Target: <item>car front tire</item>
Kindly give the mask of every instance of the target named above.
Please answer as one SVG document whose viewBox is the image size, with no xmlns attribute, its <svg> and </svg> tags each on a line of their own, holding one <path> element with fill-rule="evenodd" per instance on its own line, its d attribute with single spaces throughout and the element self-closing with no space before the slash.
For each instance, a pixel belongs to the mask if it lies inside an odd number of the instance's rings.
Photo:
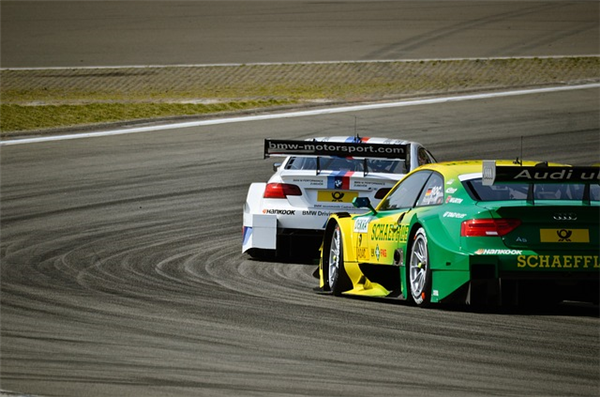
<svg viewBox="0 0 600 397">
<path fill-rule="evenodd" d="M 324 267 L 324 272 L 325 280 L 330 290 L 334 295 L 338 296 L 353 287 L 344 267 L 343 246 L 342 234 L 339 225 L 335 224 L 330 237 L 328 252 L 326 256 L 327 262 Z"/>
</svg>

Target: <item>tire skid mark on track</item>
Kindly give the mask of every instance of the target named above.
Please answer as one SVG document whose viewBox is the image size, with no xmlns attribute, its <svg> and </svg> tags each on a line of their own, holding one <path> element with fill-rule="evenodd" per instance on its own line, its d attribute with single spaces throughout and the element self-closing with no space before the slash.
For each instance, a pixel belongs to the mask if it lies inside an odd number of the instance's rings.
<svg viewBox="0 0 600 397">
<path fill-rule="evenodd" d="M 3 157 L 3 178 L 24 194 L 3 204 L 17 220 L 3 226 L 1 275 L 2 291 L 2 386 L 24 385 L 58 395 L 81 395 L 84 386 L 100 390 L 102 395 L 194 396 L 199 395 L 362 395 L 376 393 L 453 396 L 504 395 L 589 395 L 597 389 L 598 317 L 590 310 L 565 310 L 547 313 L 481 313 L 450 309 L 423 310 L 399 303 L 314 295 L 313 265 L 253 261 L 240 253 L 241 204 L 247 187 L 238 181 L 262 180 L 268 165 L 254 159 L 256 153 L 247 149 L 247 140 L 261 141 L 263 136 L 281 131 L 278 123 L 270 131 L 266 124 L 243 132 L 250 136 L 236 146 L 221 138 L 211 145 L 191 133 L 179 146 L 159 147 L 168 160 L 149 165 L 155 154 L 143 152 L 137 158 L 145 167 L 126 167 L 109 178 L 115 178 L 114 187 L 107 186 L 103 170 L 114 171 L 110 163 L 89 176 L 80 194 L 65 201 L 56 198 L 55 182 L 22 174 Z M 555 130 L 571 132 L 582 142 L 594 142 L 597 113 L 591 109 L 573 125 L 558 126 L 549 118 L 526 122 L 528 111 L 506 117 L 498 109 L 498 103 L 514 110 L 525 102 L 498 102 L 475 110 L 456 103 L 444 114 L 408 114 L 403 125 L 403 134 L 450 146 L 462 155 L 476 155 L 468 145 L 495 156 L 505 152 L 492 137 L 510 120 L 528 132 L 533 148 L 555 146 L 551 154 L 568 156 Z M 183 163 L 194 164 L 199 156 L 215 157 L 215 146 L 226 148 L 219 153 L 234 157 L 230 168 L 207 164 L 201 169 L 180 167 Z M 572 106 L 567 100 L 553 108 L 546 102 L 535 104 L 549 113 L 572 112 L 590 102 L 590 93 L 579 92 Z M 377 113 L 364 118 L 387 136 L 397 136 L 397 124 Z M 156 179 L 131 187 L 148 199 L 140 210 L 125 186 L 139 175 L 155 175 Z M 289 135 L 319 128 L 294 121 L 283 122 Z M 72 152 L 96 153 L 95 146 L 60 145 L 64 158 Z M 332 132 L 345 130 L 346 120 L 329 115 L 322 123 L 329 123 Z M 115 149 L 128 164 L 132 149 L 127 140 Z M 411 121 L 428 116 L 445 125 L 439 128 Z M 459 125 L 456 116 L 481 122 L 477 127 Z M 83 173 L 70 180 L 75 186 L 87 179 Z M 43 165 L 53 173 L 63 168 L 51 163 Z M 449 131 L 461 131 L 454 142 L 448 140 Z M 48 159 L 48 151 L 25 150 Z M 18 161 L 20 150 L 9 149 L 10 155 Z M 24 218 L 30 210 L 40 213 L 39 217 Z M 94 189 L 95 180 L 106 189 Z M 200 149 L 185 152 L 193 144 Z"/>
<path fill-rule="evenodd" d="M 367 55 L 367 59 L 394 58 L 402 58 L 405 53 L 410 52 L 449 37 L 456 36 L 468 30 L 483 26 L 488 26 L 515 18 L 521 18 L 526 16 L 539 14 L 540 12 L 560 8 L 562 5 L 550 4 L 545 4 L 530 6 L 526 3 L 523 9 L 507 11 L 498 14 L 494 14 L 479 18 L 465 21 L 447 26 L 440 27 L 439 29 L 429 31 L 426 33 L 382 48 Z M 497 56 L 505 52 L 495 47 L 492 55 Z"/>
</svg>

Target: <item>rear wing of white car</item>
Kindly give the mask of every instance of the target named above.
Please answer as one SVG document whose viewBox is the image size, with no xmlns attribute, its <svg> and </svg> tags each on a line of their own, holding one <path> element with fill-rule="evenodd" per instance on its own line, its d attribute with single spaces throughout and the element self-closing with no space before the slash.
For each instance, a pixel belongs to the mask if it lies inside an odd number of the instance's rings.
<svg viewBox="0 0 600 397">
<path fill-rule="evenodd" d="M 495 161 L 486 161 L 483 162 L 482 173 L 482 185 L 489 186 L 499 183 L 519 183 L 529 185 L 528 201 L 533 204 L 533 187 L 537 184 L 580 184 L 585 186 L 582 200 L 584 204 L 590 204 L 590 187 L 593 185 L 600 185 L 600 166 L 566 166 L 562 165 L 550 166 L 546 163 L 541 163 L 534 166 L 510 166 L 497 165 Z"/>
<path fill-rule="evenodd" d="M 362 142 L 333 142 L 317 141 L 295 140 L 287 140 L 265 139 L 264 146 L 264 158 L 275 156 L 309 156 L 332 157 L 339 157 L 359 159 L 399 159 L 407 161 L 409 156 L 409 144 L 389 144 Z"/>
</svg>

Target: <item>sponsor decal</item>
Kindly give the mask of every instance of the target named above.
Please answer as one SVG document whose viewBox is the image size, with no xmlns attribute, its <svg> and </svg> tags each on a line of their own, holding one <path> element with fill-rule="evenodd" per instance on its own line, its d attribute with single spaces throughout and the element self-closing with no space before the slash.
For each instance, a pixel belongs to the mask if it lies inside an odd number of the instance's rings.
<svg viewBox="0 0 600 397">
<path fill-rule="evenodd" d="M 540 242 L 564 242 L 585 243 L 589 243 L 589 231 L 586 229 L 540 229 Z"/>
<path fill-rule="evenodd" d="M 295 154 L 308 155 L 346 157 L 359 157 L 363 156 L 367 157 L 386 158 L 406 158 L 406 145 L 378 144 L 364 142 L 325 142 L 290 140 L 285 140 L 265 139 L 264 146 L 264 154 L 265 158 L 273 155 L 291 155 Z"/>
<path fill-rule="evenodd" d="M 385 186 L 389 185 L 386 182 L 368 181 L 355 180 L 354 182 L 353 180 L 353 187 L 356 188 L 379 187 Z"/>
<path fill-rule="evenodd" d="M 585 269 L 599 269 L 600 267 L 598 255 L 521 255 L 517 257 L 517 268 L 545 268 L 554 269 L 558 268 Z"/>
<path fill-rule="evenodd" d="M 371 256 L 375 256 L 378 262 L 382 258 L 387 258 L 387 249 L 381 249 L 378 244 L 375 249 L 371 249 Z"/>
<path fill-rule="evenodd" d="M 482 173 L 483 177 L 482 182 L 484 186 L 488 186 L 498 182 L 544 183 L 563 182 L 581 183 L 596 182 L 600 181 L 600 167 L 595 166 L 587 167 L 547 166 L 520 167 L 508 166 L 497 166 L 495 161 L 486 161 L 483 164 L 483 168 Z"/>
<path fill-rule="evenodd" d="M 337 202 L 350 203 L 356 197 L 358 197 L 358 192 L 331 191 L 319 191 L 317 197 L 318 201 L 325 202 Z"/>
<path fill-rule="evenodd" d="M 359 234 L 357 240 L 357 246 L 356 251 L 357 259 L 360 260 L 369 260 L 369 251 L 368 247 L 362 247 L 363 239 L 363 234 Z"/>
<path fill-rule="evenodd" d="M 521 255 L 523 250 L 504 249 L 480 249 L 475 252 L 476 255 Z"/>
<path fill-rule="evenodd" d="M 303 184 L 308 184 L 313 187 L 322 186 L 324 186 L 324 180 L 320 179 L 307 179 L 293 178 L 291 182 Z"/>
<path fill-rule="evenodd" d="M 368 226 L 371 219 L 370 217 L 360 217 L 355 219 L 354 230 L 354 232 L 359 233 L 368 233 Z"/>
<path fill-rule="evenodd" d="M 332 214 L 331 213 L 330 211 L 325 211 L 307 210 L 303 210 L 302 213 L 303 216 L 316 216 L 321 217 L 325 216 L 328 217 Z"/>
<path fill-rule="evenodd" d="M 371 233 L 371 241 L 397 241 L 399 237 L 400 233 L 400 228 L 398 224 L 377 224 L 377 223 L 372 226 Z"/>
<path fill-rule="evenodd" d="M 542 171 L 538 171 L 534 169 L 524 169 L 512 178 L 516 181 L 531 181 L 535 180 L 550 181 L 557 180 L 561 181 L 574 179 L 577 180 L 589 181 L 600 180 L 600 173 L 598 170 L 591 167 L 585 167 L 577 168 L 571 167 L 567 168 L 555 167 L 561 170 L 552 172 L 554 167 L 548 167 Z"/>
<path fill-rule="evenodd" d="M 400 225 L 400 230 L 398 230 L 398 242 L 402 243 L 406 243 L 408 240 L 408 225 Z"/>
<path fill-rule="evenodd" d="M 357 247 L 357 259 L 360 260 L 367 260 L 369 259 L 368 252 L 368 248 L 364 247 Z"/>
<path fill-rule="evenodd" d="M 400 228 L 399 232 L 398 241 L 402 243 L 406 243 L 408 239 L 409 230 L 409 226 L 407 225 L 401 225 Z"/>
<path fill-rule="evenodd" d="M 266 214 L 286 215 L 295 215 L 296 211 L 297 210 L 291 210 L 273 209 L 263 209 L 263 213 Z"/>
<path fill-rule="evenodd" d="M 464 213 L 448 212 L 448 211 L 443 214 L 444 219 L 445 218 L 451 218 L 462 219 L 466 217 L 468 215 Z"/>
<path fill-rule="evenodd" d="M 574 221 L 578 219 L 578 217 L 576 213 L 557 213 L 553 215 L 553 219 L 559 221 Z"/>
<path fill-rule="evenodd" d="M 434 204 L 441 203 L 443 199 L 443 195 L 442 188 L 441 186 L 435 186 L 430 188 L 426 191 L 425 196 L 422 203 L 424 205 L 429 205 Z"/>
<path fill-rule="evenodd" d="M 458 189 L 450 187 L 446 189 L 446 193 L 450 194 L 454 194 Z"/>
<path fill-rule="evenodd" d="M 451 196 L 448 196 L 446 200 L 446 204 L 447 203 L 459 204 L 463 202 L 463 199 L 461 198 L 455 198 Z"/>
<path fill-rule="evenodd" d="M 348 175 L 344 176 L 328 176 L 327 179 L 327 188 L 329 189 L 344 190 L 349 190 L 350 188 L 350 175 L 354 173 L 349 171 Z"/>
<path fill-rule="evenodd" d="M 449 179 L 446 183 L 446 185 L 452 185 L 454 183 L 454 179 Z"/>
</svg>

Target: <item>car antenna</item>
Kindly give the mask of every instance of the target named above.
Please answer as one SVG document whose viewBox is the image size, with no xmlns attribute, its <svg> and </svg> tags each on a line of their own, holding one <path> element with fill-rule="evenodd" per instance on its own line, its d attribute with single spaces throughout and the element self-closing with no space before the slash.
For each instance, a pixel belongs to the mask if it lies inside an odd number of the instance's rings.
<svg viewBox="0 0 600 397">
<path fill-rule="evenodd" d="M 361 139 L 358 133 L 357 128 L 357 116 L 354 116 L 355 121 L 354 125 L 355 141 L 357 143 L 361 141 Z"/>
<path fill-rule="evenodd" d="M 355 143 L 361 143 L 361 138 L 358 133 L 357 130 L 357 116 L 354 116 L 355 121 L 354 125 L 355 139 Z M 366 176 L 368 172 L 368 169 L 367 158 L 363 158 L 363 175 Z"/>
<path fill-rule="evenodd" d="M 517 164 L 522 166 L 523 152 L 523 136 L 521 136 L 520 143 L 520 157 L 517 157 L 515 161 L 514 160 L 514 164 Z"/>
</svg>

